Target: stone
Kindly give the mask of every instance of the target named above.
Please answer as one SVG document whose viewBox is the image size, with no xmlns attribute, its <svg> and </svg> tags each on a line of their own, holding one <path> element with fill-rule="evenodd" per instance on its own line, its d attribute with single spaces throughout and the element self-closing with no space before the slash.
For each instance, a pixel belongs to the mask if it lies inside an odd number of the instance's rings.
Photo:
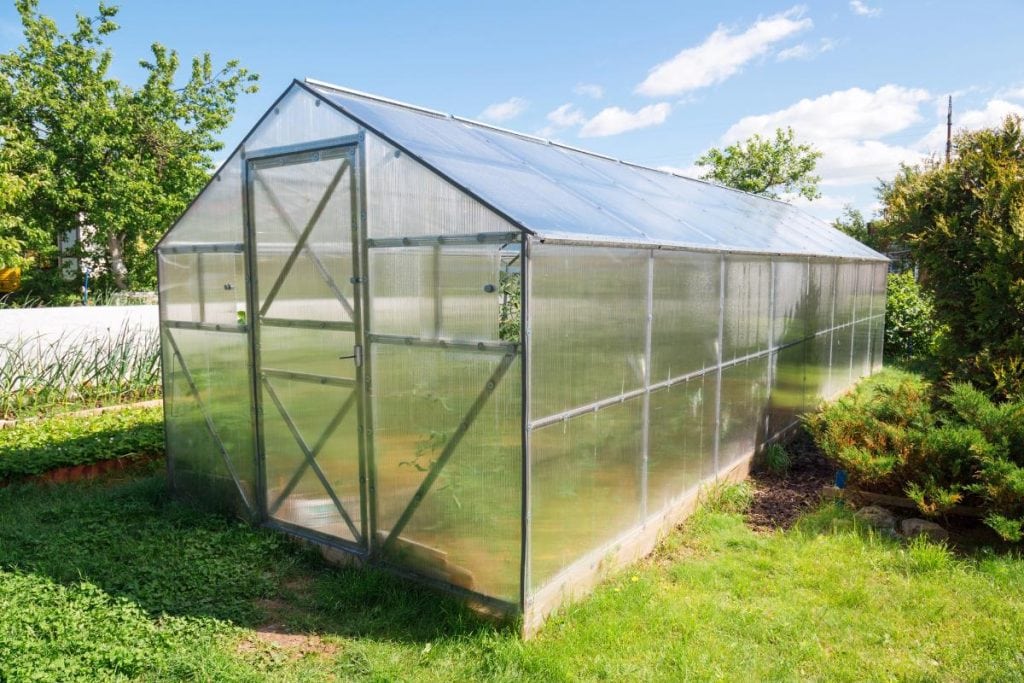
<svg viewBox="0 0 1024 683">
<path fill-rule="evenodd" d="M 931 521 L 918 518 L 909 518 L 903 520 L 900 525 L 901 533 L 908 538 L 913 538 L 920 535 L 928 537 L 932 541 L 939 542 L 948 540 L 949 536 L 948 532 L 940 525 Z"/>
<path fill-rule="evenodd" d="M 859 509 L 854 515 L 856 519 L 878 529 L 893 530 L 896 528 L 896 517 L 888 510 L 879 506 L 871 505 Z"/>
</svg>

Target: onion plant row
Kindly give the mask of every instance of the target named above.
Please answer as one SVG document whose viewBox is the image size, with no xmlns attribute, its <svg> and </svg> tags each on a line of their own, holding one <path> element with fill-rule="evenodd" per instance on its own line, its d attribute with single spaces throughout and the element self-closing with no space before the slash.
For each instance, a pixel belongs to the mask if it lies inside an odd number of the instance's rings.
<svg viewBox="0 0 1024 683">
<path fill-rule="evenodd" d="M 89 407 L 156 397 L 160 391 L 160 359 L 158 334 L 126 324 L 113 334 L 66 333 L 58 337 L 29 337 L 0 342 L 0 418 L 14 418 L 55 412 L 78 407 Z"/>
</svg>

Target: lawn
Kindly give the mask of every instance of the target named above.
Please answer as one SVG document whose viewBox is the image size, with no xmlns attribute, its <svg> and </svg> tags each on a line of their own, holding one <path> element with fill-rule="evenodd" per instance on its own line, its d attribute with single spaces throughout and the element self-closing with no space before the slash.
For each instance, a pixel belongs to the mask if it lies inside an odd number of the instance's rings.
<svg viewBox="0 0 1024 683">
<path fill-rule="evenodd" d="M 982 550 L 970 556 L 956 556 L 943 547 L 920 542 L 906 545 L 859 528 L 847 510 L 829 505 L 803 518 L 794 529 L 764 533 L 751 532 L 733 504 L 705 509 L 669 537 L 650 560 L 608 581 L 590 598 L 556 616 L 532 642 L 520 643 L 513 629 L 479 620 L 455 602 L 380 573 L 326 566 L 317 554 L 273 533 L 198 512 L 168 499 L 159 465 L 93 482 L 57 485 L 19 484 L 0 489 L 0 680 L 146 679 L 287 680 L 460 680 L 471 679 L 782 680 L 831 679 L 1024 680 L 1024 558 Z"/>
</svg>

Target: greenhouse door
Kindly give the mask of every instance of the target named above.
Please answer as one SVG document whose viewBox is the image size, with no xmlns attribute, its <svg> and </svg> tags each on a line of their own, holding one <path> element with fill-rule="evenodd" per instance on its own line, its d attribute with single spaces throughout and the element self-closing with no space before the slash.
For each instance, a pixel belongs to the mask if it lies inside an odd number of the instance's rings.
<svg viewBox="0 0 1024 683">
<path fill-rule="evenodd" d="M 366 549 L 365 504 L 362 485 L 365 462 L 361 452 L 362 366 L 359 250 L 359 192 L 355 145 L 340 145 L 249 154 L 246 168 L 254 294 L 251 299 L 256 380 L 256 399 L 264 473 L 265 513 L 272 524 Z"/>
</svg>

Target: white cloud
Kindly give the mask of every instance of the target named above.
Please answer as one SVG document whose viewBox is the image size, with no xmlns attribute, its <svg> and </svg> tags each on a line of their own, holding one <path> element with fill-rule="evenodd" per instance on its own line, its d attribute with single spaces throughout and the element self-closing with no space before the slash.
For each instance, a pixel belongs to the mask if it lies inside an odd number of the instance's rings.
<svg viewBox="0 0 1024 683">
<path fill-rule="evenodd" d="M 718 83 L 739 72 L 744 64 L 769 52 L 776 43 L 813 26 L 811 19 L 802 17 L 803 7 L 796 6 L 785 12 L 759 20 L 743 32 L 737 33 L 721 25 L 700 45 L 682 50 L 671 59 L 652 68 L 647 77 L 636 89 L 638 93 L 650 96 L 676 95 Z"/>
<path fill-rule="evenodd" d="M 917 146 L 903 146 L 882 141 L 885 137 L 905 130 L 922 121 L 921 106 L 932 98 L 926 90 L 887 84 L 873 91 L 856 88 L 833 92 L 813 99 L 804 99 L 776 112 L 743 118 L 728 129 L 721 140 L 726 144 L 745 139 L 754 134 L 771 137 L 777 128 L 789 126 L 795 130 L 798 140 L 811 143 L 823 153 L 817 167 L 823 186 L 846 186 L 873 182 L 879 177 L 890 177 L 898 170 L 900 163 L 912 163 L 921 160 L 923 156 Z"/>
<path fill-rule="evenodd" d="M 1019 100 L 1024 100 L 1024 86 L 1018 86 L 1004 89 L 997 92 L 995 97 L 1000 99 Z"/>
<path fill-rule="evenodd" d="M 858 16 L 871 17 L 875 17 L 881 14 L 881 8 L 871 7 L 861 0 L 851 0 L 849 4 L 851 11 Z"/>
<path fill-rule="evenodd" d="M 513 97 L 505 101 L 489 105 L 480 115 L 481 119 L 494 122 L 501 122 L 513 119 L 525 111 L 528 105 L 527 100 L 517 97 Z"/>
<path fill-rule="evenodd" d="M 960 130 L 972 130 L 995 127 L 1001 125 L 1006 116 L 1013 114 L 1024 116 L 1024 106 L 997 98 L 988 101 L 983 109 L 977 109 L 958 112 L 954 106 L 953 118 L 954 134 Z M 946 126 L 943 122 L 938 124 L 927 133 L 916 146 L 926 152 L 933 153 L 945 152 Z M 946 115 L 943 110 L 943 120 Z"/>
<path fill-rule="evenodd" d="M 764 115 L 745 117 L 728 129 L 722 139 L 728 142 L 744 139 L 755 133 L 766 135 L 773 134 L 776 128 L 790 126 L 795 130 L 799 138 L 814 141 L 838 138 L 853 139 L 878 138 L 900 131 L 921 120 L 919 105 L 930 98 L 928 91 L 894 85 L 886 85 L 873 92 L 857 88 L 834 92 L 814 99 L 804 99 L 784 109 Z"/>
<path fill-rule="evenodd" d="M 803 43 L 781 50 L 776 56 L 777 61 L 786 61 L 794 59 L 804 59 L 812 55 L 811 50 L 807 43 Z"/>
<path fill-rule="evenodd" d="M 602 86 L 595 84 L 589 84 L 579 83 L 574 88 L 574 93 L 596 99 L 601 99 L 604 95 L 604 89 Z"/>
<path fill-rule="evenodd" d="M 629 131 L 661 124 L 666 120 L 671 110 L 671 105 L 666 102 L 646 106 L 635 112 L 630 112 L 619 107 L 609 107 L 604 109 L 584 124 L 580 132 L 580 137 L 601 137 L 614 135 Z"/>
<path fill-rule="evenodd" d="M 554 126 L 561 128 L 566 128 L 577 125 L 583 124 L 586 120 L 586 116 L 571 103 L 566 103 L 548 113 L 546 118 Z"/>
<path fill-rule="evenodd" d="M 779 51 L 776 56 L 776 60 L 781 62 L 796 59 L 809 59 L 823 53 L 828 52 L 834 49 L 837 43 L 833 40 L 828 38 L 822 38 L 816 47 L 806 43 L 802 43 Z"/>
</svg>

